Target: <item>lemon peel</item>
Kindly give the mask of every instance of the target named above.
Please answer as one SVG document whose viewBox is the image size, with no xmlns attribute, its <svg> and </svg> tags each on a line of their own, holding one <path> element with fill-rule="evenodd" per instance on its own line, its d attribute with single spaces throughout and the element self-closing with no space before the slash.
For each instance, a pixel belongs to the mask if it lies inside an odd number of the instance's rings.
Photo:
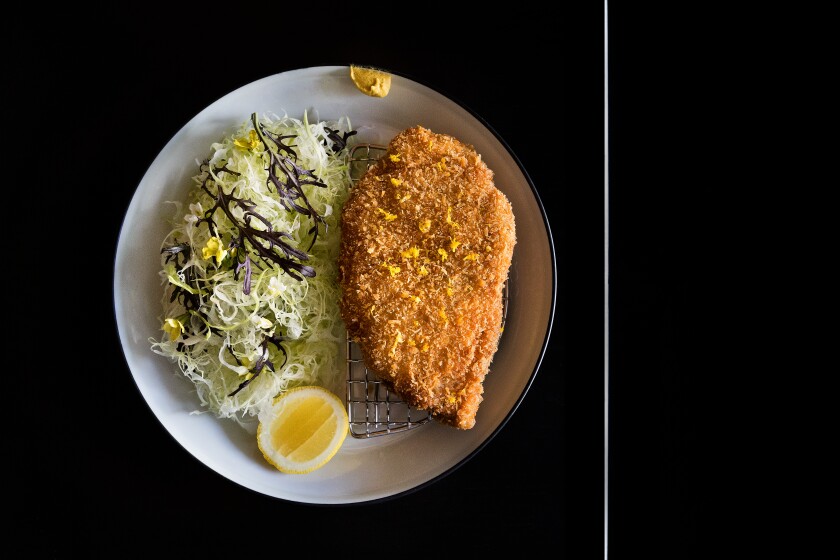
<svg viewBox="0 0 840 560">
<path fill-rule="evenodd" d="M 343 401 L 333 393 L 325 388 L 313 385 L 292 388 L 275 398 L 271 405 L 260 412 L 257 430 L 257 444 L 266 461 L 282 472 L 288 474 L 306 474 L 324 466 L 332 459 L 341 447 L 349 430 L 349 419 Z"/>
<path fill-rule="evenodd" d="M 374 97 L 385 97 L 389 93 L 391 85 L 391 74 L 370 68 L 350 65 L 350 77 L 359 90 L 369 96 Z"/>
</svg>

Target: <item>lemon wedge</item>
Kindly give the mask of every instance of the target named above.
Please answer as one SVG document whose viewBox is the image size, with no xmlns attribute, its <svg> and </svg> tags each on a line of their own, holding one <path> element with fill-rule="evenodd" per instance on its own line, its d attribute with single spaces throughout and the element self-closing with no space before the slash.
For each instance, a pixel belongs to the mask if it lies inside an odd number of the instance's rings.
<svg viewBox="0 0 840 560">
<path fill-rule="evenodd" d="M 391 84 L 391 74 L 370 68 L 350 65 L 350 77 L 358 89 L 367 95 L 374 97 L 385 97 L 389 92 Z"/>
<path fill-rule="evenodd" d="M 260 412 L 257 433 L 258 447 L 267 461 L 283 473 L 292 474 L 305 474 L 320 468 L 330 461 L 343 444 L 349 429 L 349 419 L 342 400 L 327 389 L 316 386 L 304 386 L 291 389 L 277 397 L 270 406 Z"/>
</svg>

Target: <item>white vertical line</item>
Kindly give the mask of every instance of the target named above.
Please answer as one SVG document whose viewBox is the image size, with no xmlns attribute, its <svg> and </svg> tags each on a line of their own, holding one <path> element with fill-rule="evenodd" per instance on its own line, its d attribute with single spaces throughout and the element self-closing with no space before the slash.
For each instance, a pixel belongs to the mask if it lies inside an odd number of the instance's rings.
<svg viewBox="0 0 840 560">
<path fill-rule="evenodd" d="M 608 459 L 609 445 L 609 203 L 609 179 L 608 164 L 609 160 L 608 145 L 608 29 L 607 0 L 604 0 L 604 7 L 604 222 L 605 226 L 604 235 L 604 332 L 604 470 L 604 559 L 608 558 L 608 475 L 609 463 Z"/>
</svg>

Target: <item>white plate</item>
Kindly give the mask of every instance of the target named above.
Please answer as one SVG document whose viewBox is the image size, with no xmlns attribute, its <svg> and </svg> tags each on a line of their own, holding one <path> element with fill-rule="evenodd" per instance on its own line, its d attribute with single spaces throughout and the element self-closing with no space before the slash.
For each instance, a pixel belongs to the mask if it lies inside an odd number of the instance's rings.
<svg viewBox="0 0 840 560">
<path fill-rule="evenodd" d="M 467 109 L 430 88 L 395 74 L 390 92 L 386 98 L 371 98 L 358 91 L 350 79 L 348 66 L 306 68 L 270 76 L 235 90 L 200 112 L 173 137 L 155 159 L 138 186 L 123 222 L 116 254 L 114 292 L 116 319 L 125 357 L 141 394 L 162 424 L 186 450 L 214 471 L 251 490 L 289 501 L 324 504 L 340 504 L 372 501 L 399 495 L 441 478 L 468 460 L 502 428 L 526 394 L 543 358 L 553 319 L 556 285 L 553 246 L 547 220 L 533 186 L 515 157 L 499 137 Z M 258 450 L 254 436 L 230 420 L 219 420 L 213 414 L 191 415 L 199 406 L 192 384 L 181 375 L 176 366 L 151 351 L 148 339 L 160 335 L 159 245 L 168 231 L 166 200 L 184 200 L 198 159 L 206 158 L 210 144 L 221 139 L 254 112 L 284 114 L 300 118 L 305 110 L 319 119 L 336 119 L 347 114 L 361 141 L 386 144 L 399 131 L 418 124 L 439 133 L 448 133 L 475 147 L 495 174 L 495 183 L 511 201 L 517 225 L 517 240 L 510 275 L 511 292 L 505 330 L 485 383 L 485 398 L 479 409 L 475 428 L 465 431 L 431 423 L 410 431 L 368 439 L 348 438 L 340 451 L 327 465 L 307 475 L 285 475 L 268 465 Z"/>
</svg>

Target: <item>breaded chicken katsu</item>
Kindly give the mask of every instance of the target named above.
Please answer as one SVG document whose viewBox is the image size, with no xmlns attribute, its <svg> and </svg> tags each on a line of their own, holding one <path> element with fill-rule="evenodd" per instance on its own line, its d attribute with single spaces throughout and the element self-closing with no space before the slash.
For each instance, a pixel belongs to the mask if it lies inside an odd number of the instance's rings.
<svg viewBox="0 0 840 560">
<path fill-rule="evenodd" d="M 473 148 L 452 137 L 417 126 L 402 131 L 390 142 L 386 154 L 357 182 L 342 210 L 339 264 L 340 308 L 350 339 L 358 344 L 366 366 L 411 406 L 428 411 L 437 421 L 463 429 L 473 428 L 484 391 L 483 383 L 500 339 L 503 310 L 503 291 L 516 241 L 515 223 L 510 202 L 494 185 L 493 173 Z"/>
</svg>

